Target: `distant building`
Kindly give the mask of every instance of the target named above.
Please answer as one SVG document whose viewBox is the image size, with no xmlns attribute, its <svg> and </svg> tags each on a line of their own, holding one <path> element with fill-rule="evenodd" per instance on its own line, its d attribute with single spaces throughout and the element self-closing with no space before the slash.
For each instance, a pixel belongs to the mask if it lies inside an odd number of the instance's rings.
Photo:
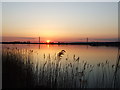
<svg viewBox="0 0 120 90">
<path fill-rule="evenodd" d="M 88 43 L 88 39 L 87 37 L 87 41 Z"/>
<path fill-rule="evenodd" d="M 39 42 L 37 43 L 40 43 L 40 36 L 39 38 Z"/>
</svg>

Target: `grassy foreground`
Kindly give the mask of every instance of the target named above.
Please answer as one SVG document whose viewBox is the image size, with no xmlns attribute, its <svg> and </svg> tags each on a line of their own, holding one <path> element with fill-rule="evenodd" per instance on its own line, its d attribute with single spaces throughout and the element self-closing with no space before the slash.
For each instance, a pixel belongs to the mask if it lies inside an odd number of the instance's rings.
<svg viewBox="0 0 120 90">
<path fill-rule="evenodd" d="M 120 56 L 118 51 L 118 57 L 115 65 L 111 64 L 110 63 L 109 61 L 101 62 L 95 65 L 91 65 L 85 61 L 83 61 L 79 58 L 81 57 L 76 57 L 76 55 L 73 55 L 73 58 L 65 57 L 64 58 L 64 54 L 67 52 L 64 50 L 62 50 L 58 53 L 53 56 L 49 55 L 43 54 L 42 61 L 40 57 L 39 59 L 38 53 L 37 53 L 33 50 L 22 49 L 14 48 L 4 48 L 2 51 L 2 63 L 3 73 L 2 78 L 3 76 L 2 84 L 3 82 L 3 88 L 120 88 Z"/>
</svg>

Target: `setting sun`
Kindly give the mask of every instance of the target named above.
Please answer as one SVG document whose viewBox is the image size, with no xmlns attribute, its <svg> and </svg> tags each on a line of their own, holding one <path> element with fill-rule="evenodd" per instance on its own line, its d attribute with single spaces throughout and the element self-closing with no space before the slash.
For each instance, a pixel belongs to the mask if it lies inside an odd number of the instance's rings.
<svg viewBox="0 0 120 90">
<path fill-rule="evenodd" d="M 50 43 L 50 40 L 45 41 L 48 43 Z"/>
</svg>

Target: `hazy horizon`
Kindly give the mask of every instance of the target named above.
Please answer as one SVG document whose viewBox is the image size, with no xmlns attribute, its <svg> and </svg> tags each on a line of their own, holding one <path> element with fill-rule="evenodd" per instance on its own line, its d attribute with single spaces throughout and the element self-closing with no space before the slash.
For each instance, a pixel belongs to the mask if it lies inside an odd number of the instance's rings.
<svg viewBox="0 0 120 90">
<path fill-rule="evenodd" d="M 25 2 L 16 2 L 18 3 L 10 2 L 3 2 L 2 7 L 2 24 L 3 30 L 2 35 L 3 41 L 26 41 L 37 42 L 39 36 L 41 37 L 41 41 L 44 41 L 49 40 L 53 42 L 61 41 L 62 42 L 76 42 L 85 41 L 87 37 L 88 37 L 90 41 L 117 41 L 118 37 L 118 3 L 116 2 L 56 2 L 58 3 L 52 2 Z"/>
</svg>

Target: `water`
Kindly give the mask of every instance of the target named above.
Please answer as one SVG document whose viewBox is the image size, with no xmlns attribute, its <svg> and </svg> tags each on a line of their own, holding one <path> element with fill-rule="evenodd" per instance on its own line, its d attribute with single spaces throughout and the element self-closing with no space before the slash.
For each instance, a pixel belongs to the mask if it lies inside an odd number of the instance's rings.
<svg viewBox="0 0 120 90">
<path fill-rule="evenodd" d="M 10 45 L 4 44 L 2 49 L 3 63 L 3 76 L 4 74 L 3 81 L 3 87 L 27 87 L 25 88 L 31 87 L 35 87 L 42 88 L 40 87 L 57 88 L 97 88 L 112 88 L 119 87 L 120 81 L 119 73 L 120 75 L 119 63 L 117 66 L 116 63 L 118 59 L 118 48 L 116 47 L 106 47 L 104 46 L 96 47 L 85 45 L 53 45 L 45 44 L 41 45 L 35 44 L 18 44 Z M 64 55 L 59 56 L 60 52 Z M 65 50 L 65 52 L 61 52 L 61 50 Z M 13 76 L 14 77 L 16 78 L 12 80 Z"/>
</svg>

